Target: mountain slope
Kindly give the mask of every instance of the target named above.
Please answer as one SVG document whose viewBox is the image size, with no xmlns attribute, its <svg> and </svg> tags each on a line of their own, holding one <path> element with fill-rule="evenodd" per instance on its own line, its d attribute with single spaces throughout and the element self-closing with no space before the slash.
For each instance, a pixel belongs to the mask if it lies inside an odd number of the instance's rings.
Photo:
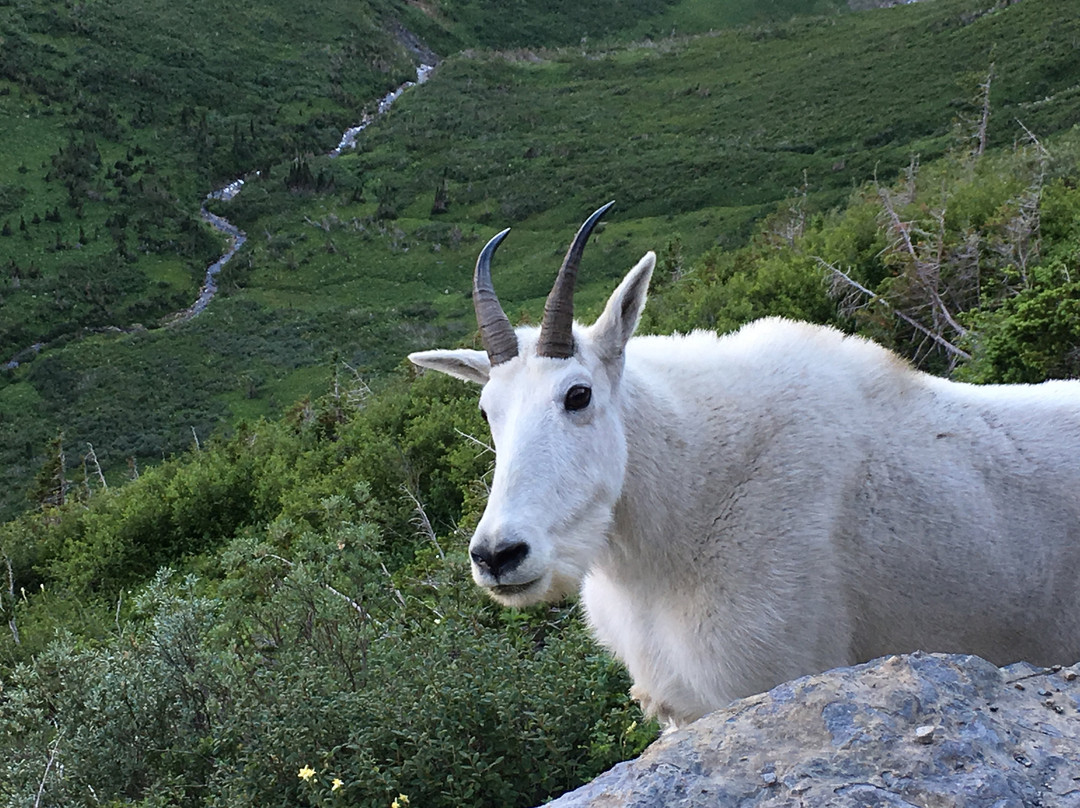
<svg viewBox="0 0 1080 808">
<path fill-rule="evenodd" d="M 13 234 L 0 240 L 9 275 L 3 303 L 9 351 L 55 336 L 53 347 L 0 380 L 0 453 L 14 480 L 27 481 L 44 460 L 43 447 L 61 429 L 75 458 L 91 443 L 111 474 L 123 477 L 129 460 L 146 465 L 237 419 L 275 412 L 327 383 L 337 360 L 372 378 L 395 366 L 407 350 L 470 334 L 469 269 L 481 241 L 501 226 L 516 225 L 501 254 L 497 284 L 511 311 L 536 312 L 561 251 L 578 221 L 602 200 L 617 199 L 607 230 L 587 258 L 581 301 L 586 311 L 606 284 L 643 252 L 676 244 L 686 262 L 710 247 L 741 244 L 760 218 L 802 186 L 819 208 L 839 203 L 854 185 L 899 169 L 916 153 L 927 159 L 958 143 L 953 118 L 978 114 L 978 83 L 992 70 L 990 143 L 1004 144 L 1021 135 L 1016 118 L 1043 138 L 1076 123 L 1079 76 L 1071 45 L 1078 24 L 1067 8 L 1040 0 L 991 9 L 971 0 L 941 0 L 902 8 L 795 20 L 700 36 L 539 52 L 461 54 L 445 60 L 429 83 L 404 94 L 387 117 L 366 131 L 356 152 L 325 159 L 363 94 L 410 76 L 412 55 L 385 31 L 362 47 L 363 32 L 387 25 L 378 6 L 366 14 L 330 4 L 302 30 L 323 48 L 287 41 L 287 6 L 240 6 L 236 19 L 161 11 L 174 25 L 208 24 L 247 37 L 218 65 L 214 31 L 202 29 L 181 59 L 192 79 L 166 95 L 159 91 L 183 72 L 151 57 L 174 46 L 140 12 L 110 58 L 108 3 L 28 17 L 20 40 L 38 61 L 52 54 L 57 83 L 84 59 L 105 65 L 88 74 L 111 92 L 45 101 L 26 70 L 0 101 L 32 118 L 15 117 L 21 157 L 1 168 Z M 247 230 L 251 240 L 221 275 L 223 293 L 200 319 L 169 329 L 103 335 L 63 344 L 82 327 L 153 325 L 162 314 L 189 304 L 217 239 L 192 223 L 206 186 L 243 166 L 264 168 L 234 201 L 213 206 Z M 79 116 L 118 127 L 117 140 L 73 128 Z M 449 5 L 421 16 L 452 39 Z M 7 513 L 20 506 L 26 482 L 5 491 Z M 199 106 L 204 88 L 220 101 L 226 106 Z M 64 201 L 75 193 L 84 218 Z M 448 212 L 432 213 L 437 194 Z"/>
<path fill-rule="evenodd" d="M 581 218 L 610 193 L 621 200 L 586 252 L 577 311 L 587 321 L 621 272 L 647 248 L 660 253 L 641 330 L 731 329 L 754 317 L 780 315 L 826 322 L 871 336 L 926 368 L 980 383 L 1080 376 L 1080 128 L 1073 125 L 1078 78 L 1069 47 L 1078 32 L 1066 9 L 1038 0 L 993 10 L 956 0 L 887 12 L 823 18 L 645 44 L 457 55 L 363 135 L 358 151 L 333 160 L 307 153 L 271 166 L 216 210 L 243 224 L 250 240 L 222 273 L 222 290 L 202 316 L 171 326 L 61 340 L 0 379 L 0 450 L 7 480 L 29 479 L 33 508 L 0 525 L 0 615 L 0 803 L 206 808 L 228 805 L 536 805 L 641 750 L 657 732 L 628 699 L 626 673 L 590 641 L 573 602 L 522 612 L 497 608 L 469 581 L 467 541 L 484 505 L 492 458 L 473 385 L 401 368 L 403 352 L 471 338 L 469 280 L 477 249 L 498 227 L 514 225 L 496 260 L 495 283 L 512 317 L 536 317 L 565 245 Z M 988 110 L 990 143 L 982 150 L 976 135 Z M 979 91 L 991 75 L 989 107 Z"/>
</svg>

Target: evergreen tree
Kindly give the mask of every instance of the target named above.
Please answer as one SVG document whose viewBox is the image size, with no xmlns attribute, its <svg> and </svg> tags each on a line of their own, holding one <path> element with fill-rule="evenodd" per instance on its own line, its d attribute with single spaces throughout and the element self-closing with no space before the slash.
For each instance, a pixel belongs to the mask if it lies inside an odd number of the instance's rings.
<svg viewBox="0 0 1080 808">
<path fill-rule="evenodd" d="M 69 483 L 67 479 L 66 460 L 63 445 L 63 433 L 59 432 L 49 443 L 46 450 L 46 459 L 36 475 L 28 496 L 33 504 L 44 511 L 64 506 Z"/>
</svg>

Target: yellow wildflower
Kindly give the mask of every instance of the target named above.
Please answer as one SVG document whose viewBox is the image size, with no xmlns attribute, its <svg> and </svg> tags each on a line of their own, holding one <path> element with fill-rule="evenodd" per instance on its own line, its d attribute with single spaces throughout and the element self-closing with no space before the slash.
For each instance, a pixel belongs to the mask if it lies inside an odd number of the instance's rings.
<svg viewBox="0 0 1080 808">
<path fill-rule="evenodd" d="M 333 778 L 331 791 L 336 791 L 343 787 L 343 781 L 339 778 Z"/>
<path fill-rule="evenodd" d="M 406 808 L 406 806 L 409 806 L 409 799 L 407 795 L 403 794 L 399 794 L 397 798 L 391 803 L 391 808 Z"/>
<path fill-rule="evenodd" d="M 299 778 L 305 781 L 310 781 L 315 774 L 315 770 L 308 766 L 304 766 L 299 770 L 298 774 Z"/>
</svg>

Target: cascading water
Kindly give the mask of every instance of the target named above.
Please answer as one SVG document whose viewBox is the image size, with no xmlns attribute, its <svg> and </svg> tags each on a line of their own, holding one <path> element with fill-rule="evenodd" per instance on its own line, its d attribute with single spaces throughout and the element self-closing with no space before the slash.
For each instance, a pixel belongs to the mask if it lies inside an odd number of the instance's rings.
<svg viewBox="0 0 1080 808">
<path fill-rule="evenodd" d="M 228 237 L 229 245 L 225 253 L 207 268 L 205 279 L 199 297 L 191 307 L 180 313 L 174 322 L 187 320 L 201 313 L 213 298 L 217 290 L 216 277 L 223 267 L 236 253 L 246 240 L 246 234 L 226 219 L 208 211 L 205 204 L 212 200 L 230 200 L 240 193 L 245 182 L 244 178 L 238 178 L 225 186 L 208 194 L 200 211 L 201 217 L 214 228 Z M 408 89 L 427 80 L 435 66 L 421 64 L 417 69 L 416 81 L 408 81 L 393 90 L 380 99 L 374 113 L 365 114 L 360 123 L 345 130 L 337 146 L 327 155 L 333 158 L 354 147 L 359 134 L 378 118 L 386 113 L 397 99 Z"/>
<path fill-rule="evenodd" d="M 212 200 L 229 201 L 240 193 L 245 183 L 245 178 L 238 178 L 223 187 L 208 193 L 200 209 L 200 217 L 212 227 L 226 236 L 228 240 L 228 248 L 217 260 L 207 267 L 203 284 L 197 299 L 191 306 L 166 318 L 170 325 L 189 320 L 204 311 L 217 292 L 217 276 L 226 263 L 233 257 L 246 241 L 247 237 L 245 233 L 225 218 L 209 211 L 205 205 Z M 354 147 L 359 134 L 379 117 L 385 114 L 404 91 L 427 80 L 434 69 L 433 65 L 421 64 L 417 69 L 416 80 L 406 82 L 380 98 L 374 113 L 365 113 L 360 123 L 344 131 L 338 145 L 328 153 L 328 157 L 337 157 L 345 151 Z M 0 366 L 0 370 L 14 370 L 22 362 L 29 361 L 48 345 L 39 342 L 16 353 L 15 357 Z M 113 328 L 112 330 L 129 331 L 134 329 Z"/>
</svg>

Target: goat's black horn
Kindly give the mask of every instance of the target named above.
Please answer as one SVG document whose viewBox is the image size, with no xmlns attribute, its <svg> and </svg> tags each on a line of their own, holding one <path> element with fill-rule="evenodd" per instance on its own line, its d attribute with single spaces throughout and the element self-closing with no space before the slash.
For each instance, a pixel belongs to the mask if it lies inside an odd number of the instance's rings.
<svg viewBox="0 0 1080 808">
<path fill-rule="evenodd" d="M 518 353 L 517 337 L 495 294 L 491 280 L 490 265 L 492 256 L 499 245 L 509 232 L 509 227 L 495 236 L 485 245 L 478 258 L 474 274 L 473 301 L 482 343 L 493 366 L 514 358 Z"/>
<path fill-rule="evenodd" d="M 593 229 L 603 215 L 615 204 L 611 201 L 594 212 L 580 227 L 566 255 L 554 285 L 546 301 L 539 339 L 537 345 L 537 352 L 541 357 L 568 358 L 574 354 L 574 343 L 572 331 L 573 319 L 573 296 L 578 267 L 584 248 Z"/>
</svg>

